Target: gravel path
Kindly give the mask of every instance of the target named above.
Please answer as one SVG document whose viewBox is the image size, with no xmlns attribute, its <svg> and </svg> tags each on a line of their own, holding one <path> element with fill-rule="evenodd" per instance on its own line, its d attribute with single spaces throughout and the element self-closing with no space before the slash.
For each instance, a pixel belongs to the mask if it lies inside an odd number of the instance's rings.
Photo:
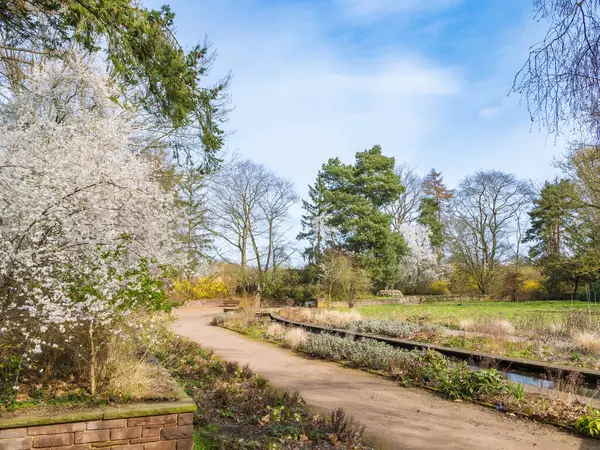
<svg viewBox="0 0 600 450">
<path fill-rule="evenodd" d="M 600 449 L 600 443 L 589 439 L 582 439 L 562 432 L 554 428 L 510 417 L 473 404 L 453 402 L 439 398 L 423 390 L 401 387 L 390 381 L 357 370 L 347 369 L 333 363 L 306 359 L 291 352 L 268 344 L 255 341 L 225 329 L 213 327 L 208 324 L 213 314 L 222 310 L 213 308 L 187 307 L 176 310 L 177 320 L 171 324 L 172 330 L 181 335 L 190 338 L 212 350 L 223 359 L 249 365 L 255 372 L 268 379 L 274 386 L 293 391 L 299 391 L 310 405 L 327 412 L 338 407 L 342 407 L 367 427 L 367 435 L 381 444 L 382 449 L 480 449 L 491 450 L 498 449 L 583 450 Z"/>
</svg>

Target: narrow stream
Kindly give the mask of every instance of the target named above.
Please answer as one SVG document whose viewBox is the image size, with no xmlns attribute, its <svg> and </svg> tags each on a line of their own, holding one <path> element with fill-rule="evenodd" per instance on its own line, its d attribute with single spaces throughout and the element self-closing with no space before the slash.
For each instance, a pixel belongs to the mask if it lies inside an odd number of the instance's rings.
<svg viewBox="0 0 600 450">
<path fill-rule="evenodd" d="M 512 382 L 535 386 L 540 388 L 553 389 L 556 387 L 556 381 L 534 376 L 524 371 L 510 370 L 502 373 Z M 577 394 L 590 398 L 599 399 L 600 401 L 600 393 L 597 388 L 597 387 L 590 384 L 584 384 L 577 390 Z"/>
</svg>

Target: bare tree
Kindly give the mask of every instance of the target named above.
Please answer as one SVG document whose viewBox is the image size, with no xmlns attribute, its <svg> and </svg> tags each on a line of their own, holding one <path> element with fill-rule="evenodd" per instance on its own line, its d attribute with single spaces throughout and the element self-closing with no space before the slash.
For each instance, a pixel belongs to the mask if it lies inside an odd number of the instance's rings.
<svg viewBox="0 0 600 450">
<path fill-rule="evenodd" d="M 401 224 L 411 224 L 417 221 L 419 213 L 419 207 L 420 201 L 423 196 L 423 180 L 415 172 L 413 168 L 403 164 L 395 168 L 396 175 L 400 178 L 401 182 L 405 189 L 396 199 L 396 200 L 387 207 L 385 212 L 392 216 L 392 226 L 395 231 L 399 232 Z"/>
<path fill-rule="evenodd" d="M 289 247 L 286 248 L 284 239 L 285 235 L 291 228 L 285 226 L 290 207 L 299 201 L 291 181 L 279 178 L 270 172 L 266 182 L 266 189 L 259 201 L 256 221 L 257 225 L 256 230 L 250 229 L 251 242 L 255 255 L 260 281 L 262 281 L 263 274 L 274 268 L 290 257 Z M 266 248 L 262 249 L 257 239 L 257 235 L 264 237 Z"/>
<path fill-rule="evenodd" d="M 218 256 L 228 263 L 240 263 L 242 277 L 244 277 L 249 264 L 255 264 L 258 272 L 257 287 L 261 293 L 264 274 L 273 270 L 290 257 L 291 251 L 285 238 L 286 233 L 289 229 L 286 224 L 291 206 L 299 200 L 290 181 L 281 178 L 261 165 L 245 159 L 233 163 L 214 176 L 210 182 L 209 193 L 210 208 L 212 219 L 209 226 L 217 241 L 216 249 Z"/>
<path fill-rule="evenodd" d="M 531 192 L 528 184 L 518 180 L 512 175 L 496 171 L 480 171 L 462 181 L 447 215 L 445 230 L 451 251 L 454 257 L 464 270 L 474 281 L 482 294 L 488 294 L 496 276 L 499 263 L 511 253 L 514 243 L 517 218 L 521 212 L 531 201 Z"/>
<path fill-rule="evenodd" d="M 582 131 L 589 132 L 596 140 L 600 135 L 600 78 L 599 74 L 600 14 L 600 3 L 596 1 L 556 0 L 534 0 L 535 19 L 549 22 L 549 28 L 544 39 L 532 47 L 528 59 L 516 76 L 513 86 L 513 91 L 520 93 L 526 100 L 532 121 L 539 121 L 551 132 L 557 132 L 563 122 L 570 123 Z"/>
</svg>

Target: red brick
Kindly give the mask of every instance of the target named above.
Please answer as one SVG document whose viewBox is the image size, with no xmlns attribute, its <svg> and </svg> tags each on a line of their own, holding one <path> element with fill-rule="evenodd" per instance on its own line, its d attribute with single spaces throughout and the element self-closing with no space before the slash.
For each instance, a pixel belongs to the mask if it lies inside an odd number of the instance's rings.
<svg viewBox="0 0 600 450">
<path fill-rule="evenodd" d="M 0 430 L 0 439 L 11 438 L 16 438 L 23 437 L 27 436 L 27 428 L 13 428 L 11 429 L 4 429 Z"/>
<path fill-rule="evenodd" d="M 177 414 L 170 414 L 168 415 L 155 416 L 141 417 L 128 419 L 128 426 L 136 426 L 140 425 L 144 426 L 149 425 L 160 425 L 164 424 L 177 423 Z"/>
<path fill-rule="evenodd" d="M 92 444 L 92 448 L 100 448 L 109 447 L 116 446 L 124 445 L 129 443 L 129 440 L 125 439 L 123 440 L 114 440 L 98 443 L 96 443 Z"/>
<path fill-rule="evenodd" d="M 193 422 L 193 413 L 180 413 L 182 414 L 178 414 L 178 419 L 177 423 L 179 426 L 186 425 L 191 425 Z"/>
<path fill-rule="evenodd" d="M 127 419 L 115 419 L 111 420 L 103 420 L 91 421 L 87 422 L 87 430 L 113 429 L 114 428 L 123 428 L 127 427 Z"/>
<path fill-rule="evenodd" d="M 161 431 L 161 438 L 165 440 L 170 440 L 187 439 L 192 438 L 193 434 L 193 425 L 188 425 L 184 426 L 169 428 L 163 428 Z"/>
<path fill-rule="evenodd" d="M 193 439 L 189 439 L 185 440 L 178 440 L 177 443 L 177 450 L 193 450 L 193 448 L 194 444 Z"/>
<path fill-rule="evenodd" d="M 148 428 L 144 427 L 142 430 L 142 437 L 153 437 L 160 436 L 160 428 Z"/>
<path fill-rule="evenodd" d="M 73 444 L 73 433 L 66 433 L 62 434 L 58 434 L 35 436 L 33 439 L 33 447 L 38 448 L 57 447 L 69 445 Z"/>
<path fill-rule="evenodd" d="M 158 442 L 145 444 L 145 450 L 176 450 L 176 441 L 160 441 L 162 442 Z"/>
<path fill-rule="evenodd" d="M 39 435 L 60 434 L 73 432 L 80 431 L 84 431 L 86 426 L 86 422 L 77 422 L 75 423 L 68 423 L 52 425 L 31 427 L 28 428 L 28 435 Z"/>
<path fill-rule="evenodd" d="M 30 437 L 21 437 L 23 438 L 5 439 L 0 439 L 0 450 L 28 450 L 31 448 L 32 438 Z"/>
<path fill-rule="evenodd" d="M 94 431 L 84 431 L 75 433 L 75 443 L 87 443 L 107 441 L 110 440 L 110 430 L 98 430 Z"/>
<path fill-rule="evenodd" d="M 160 437 L 158 436 L 154 436 L 156 437 L 148 437 L 136 439 L 132 439 L 131 442 L 132 444 L 141 443 L 145 443 L 156 442 L 160 440 Z"/>
<path fill-rule="evenodd" d="M 141 437 L 142 427 L 138 426 L 136 427 L 132 427 L 117 429 L 112 429 L 111 432 L 111 440 L 113 440 L 139 438 Z"/>
</svg>

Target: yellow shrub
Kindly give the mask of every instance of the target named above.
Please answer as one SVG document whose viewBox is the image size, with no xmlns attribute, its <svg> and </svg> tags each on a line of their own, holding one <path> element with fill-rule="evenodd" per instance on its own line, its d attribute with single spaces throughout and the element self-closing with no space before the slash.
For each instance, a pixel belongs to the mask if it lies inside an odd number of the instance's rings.
<svg viewBox="0 0 600 450">
<path fill-rule="evenodd" d="M 221 281 L 214 280 L 208 277 L 202 277 L 191 281 L 189 280 L 175 280 L 173 289 L 175 293 L 182 295 L 185 298 L 189 300 L 198 299 L 209 299 L 226 297 L 228 294 L 228 290 L 224 283 Z"/>
<path fill-rule="evenodd" d="M 444 281 L 435 281 L 431 283 L 430 290 L 432 294 L 437 295 L 448 295 L 450 292 L 448 286 L 448 284 Z"/>
<path fill-rule="evenodd" d="M 536 280 L 530 279 L 526 279 L 523 283 L 522 290 L 527 294 L 531 295 L 541 291 L 542 290 L 542 286 L 540 282 Z"/>
</svg>

